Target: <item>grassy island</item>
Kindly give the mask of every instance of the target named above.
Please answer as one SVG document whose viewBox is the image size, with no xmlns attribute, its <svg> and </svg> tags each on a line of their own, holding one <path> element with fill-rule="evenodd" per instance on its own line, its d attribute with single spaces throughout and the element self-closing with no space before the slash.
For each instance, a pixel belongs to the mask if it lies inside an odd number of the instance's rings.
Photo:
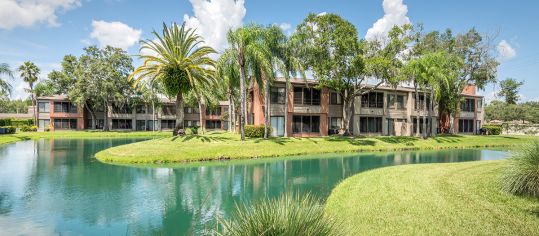
<svg viewBox="0 0 539 236">
<path fill-rule="evenodd" d="M 348 234 L 353 235 L 361 234 L 372 235 L 536 235 L 539 230 L 539 200 L 535 199 L 515 196 L 501 191 L 500 176 L 506 161 L 482 161 L 465 163 L 408 165 L 378 169 L 358 174 L 345 180 L 335 188 L 326 203 L 326 213 L 334 217 L 345 227 Z"/>
<path fill-rule="evenodd" d="M 343 137 L 338 136 L 309 138 L 271 138 L 267 140 L 261 139 L 248 139 L 242 142 L 237 135 L 224 132 L 211 132 L 204 135 L 194 135 L 179 137 L 167 137 L 109 148 L 96 154 L 97 159 L 101 161 L 127 164 L 132 163 L 159 163 L 190 162 L 214 160 L 237 159 L 315 154 L 342 152 L 380 151 L 436 149 L 492 147 L 509 147 L 522 144 L 538 138 L 530 136 L 464 136 L 460 135 L 450 136 L 440 136 L 424 140 L 416 137 Z"/>
<path fill-rule="evenodd" d="M 151 137 L 168 137 L 172 136 L 171 132 L 162 132 L 140 131 L 135 132 L 123 131 L 111 131 L 107 132 L 99 131 L 56 131 L 54 132 L 19 132 L 15 134 L 10 134 L 0 135 L 0 145 L 3 144 L 26 140 L 46 138 L 127 138 L 131 137 L 135 138 L 140 137 L 140 138 Z"/>
</svg>

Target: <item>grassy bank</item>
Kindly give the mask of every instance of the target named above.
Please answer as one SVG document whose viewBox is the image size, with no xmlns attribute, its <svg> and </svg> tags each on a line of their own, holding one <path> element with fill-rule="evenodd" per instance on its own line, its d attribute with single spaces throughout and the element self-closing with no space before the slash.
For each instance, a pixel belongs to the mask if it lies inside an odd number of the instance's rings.
<svg viewBox="0 0 539 236">
<path fill-rule="evenodd" d="M 292 138 L 250 139 L 243 142 L 239 140 L 239 136 L 234 134 L 214 132 L 202 135 L 163 138 L 120 146 L 104 150 L 96 154 L 97 159 L 105 162 L 128 163 L 153 163 L 186 162 L 228 159 L 237 159 L 314 154 L 342 152 L 379 151 L 457 148 L 493 147 L 507 147 L 524 143 L 539 137 L 527 136 L 441 136 L 425 140 L 413 137 L 357 137 L 353 138 L 347 137 Z"/>
<path fill-rule="evenodd" d="M 514 196 L 500 191 L 499 177 L 506 161 L 466 162 L 465 163 L 412 165 L 384 168 L 366 172 L 348 178 L 335 188 L 326 203 L 326 212 L 340 221 L 350 235 L 462 235 L 536 235 L 539 230 L 539 200 Z"/>
<path fill-rule="evenodd" d="M 3 144 L 26 140 L 45 138 L 114 138 L 137 137 L 170 137 L 172 132 L 154 132 L 148 131 L 126 132 L 110 131 L 112 132 L 92 131 L 56 131 L 54 132 L 19 132 L 15 134 L 0 135 L 0 145 Z"/>
</svg>

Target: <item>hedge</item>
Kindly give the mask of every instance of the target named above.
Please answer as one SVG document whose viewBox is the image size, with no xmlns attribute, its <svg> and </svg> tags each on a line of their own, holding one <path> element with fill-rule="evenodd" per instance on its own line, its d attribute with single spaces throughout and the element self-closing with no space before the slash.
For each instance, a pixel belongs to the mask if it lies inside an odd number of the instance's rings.
<svg viewBox="0 0 539 236">
<path fill-rule="evenodd" d="M 500 125 L 485 125 L 481 127 L 485 129 L 486 129 L 488 135 L 500 135 L 502 131 L 502 126 Z"/>
<path fill-rule="evenodd" d="M 12 123 L 11 119 L 7 118 L 8 119 L 0 119 L 0 127 L 7 126 L 11 126 L 12 124 Z"/>
<path fill-rule="evenodd" d="M 256 138 L 260 138 L 264 136 L 264 126 L 262 125 L 257 126 L 253 125 L 246 125 L 244 130 L 246 138 L 247 137 Z M 271 127 L 268 127 L 268 132 L 271 133 Z"/>
<path fill-rule="evenodd" d="M 32 126 L 24 125 L 26 126 L 22 126 L 20 129 L 20 131 L 25 132 L 36 132 L 37 130 L 37 126 Z"/>
<path fill-rule="evenodd" d="M 33 119 L 12 119 L 11 122 L 11 126 L 14 126 L 18 128 L 22 128 L 24 126 L 33 126 L 34 124 Z"/>
<path fill-rule="evenodd" d="M 7 129 L 5 133 L 6 134 L 14 134 L 16 131 L 16 127 L 10 126 L 2 126 L 4 127 L 0 127 L 0 128 L 5 129 Z"/>
</svg>

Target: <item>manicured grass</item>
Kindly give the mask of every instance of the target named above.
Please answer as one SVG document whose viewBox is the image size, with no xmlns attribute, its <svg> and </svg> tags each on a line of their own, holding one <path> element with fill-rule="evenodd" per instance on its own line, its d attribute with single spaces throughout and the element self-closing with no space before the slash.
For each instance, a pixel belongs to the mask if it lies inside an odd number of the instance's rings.
<svg viewBox="0 0 539 236">
<path fill-rule="evenodd" d="M 105 162 L 128 163 L 156 163 L 201 161 L 227 159 L 236 159 L 314 154 L 342 152 L 379 151 L 461 148 L 490 147 L 508 147 L 539 139 L 539 137 L 525 136 L 441 136 L 425 140 L 413 137 L 358 137 L 354 138 L 346 137 L 292 138 L 250 139 L 241 142 L 238 135 L 223 132 L 213 132 L 203 135 L 163 138 L 114 147 L 102 151 L 96 154 L 97 159 Z"/>
<path fill-rule="evenodd" d="M 536 235 L 539 231 L 539 200 L 515 196 L 501 191 L 500 176 L 507 161 L 484 161 L 449 164 L 431 164 L 411 165 L 383 168 L 358 174 L 345 180 L 335 188 L 326 203 L 326 213 L 341 223 L 349 235 Z"/>
<path fill-rule="evenodd" d="M 0 135 L 0 145 L 2 144 L 20 141 L 25 140 L 45 138 L 114 138 L 137 137 L 171 137 L 173 133 L 169 132 L 154 132 L 148 131 L 126 132 L 110 131 L 112 132 L 92 131 L 57 131 L 53 132 L 19 132 L 15 134 Z"/>
</svg>

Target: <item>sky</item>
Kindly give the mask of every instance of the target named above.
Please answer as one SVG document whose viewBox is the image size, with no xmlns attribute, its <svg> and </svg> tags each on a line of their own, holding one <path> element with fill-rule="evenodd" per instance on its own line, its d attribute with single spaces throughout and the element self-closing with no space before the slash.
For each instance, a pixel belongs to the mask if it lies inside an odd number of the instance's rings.
<svg viewBox="0 0 539 236">
<path fill-rule="evenodd" d="M 143 39 L 153 39 L 152 31 L 161 29 L 163 23 L 184 22 L 189 26 L 197 28 L 197 32 L 205 38 L 207 44 L 222 52 L 227 47 L 226 32 L 249 23 L 268 24 L 277 24 L 288 34 L 292 33 L 297 25 L 310 13 L 336 13 L 355 25 L 360 37 L 367 39 L 384 36 L 393 25 L 412 24 L 422 23 L 426 31 L 452 29 L 455 33 L 464 32 L 474 26 L 480 33 L 491 35 L 493 52 L 501 63 L 498 69 L 498 79 L 514 78 L 525 83 L 520 92 L 522 101 L 539 100 L 539 80 L 536 76 L 539 71 L 539 13 L 539 1 L 527 0 L 506 1 L 502 0 L 463 0 L 441 1 L 415 0 L 274 0 L 270 1 L 254 0 L 156 0 L 152 1 L 140 0 L 0 0 L 0 63 L 8 63 L 13 70 L 18 67 L 25 61 L 33 61 L 42 69 L 40 79 L 46 79 L 48 73 L 59 68 L 63 57 L 68 54 L 79 56 L 85 47 L 91 45 L 102 47 L 108 45 L 123 48 L 131 55 L 137 55 L 139 48 L 139 41 Z M 16 74 L 11 83 L 14 90 L 11 98 L 24 98 L 28 96 L 25 91 L 26 86 Z M 495 92 L 500 88 L 492 83 L 483 91 L 479 91 L 488 100 L 496 99 Z M 134 65 L 141 64 L 135 57 Z"/>
</svg>

